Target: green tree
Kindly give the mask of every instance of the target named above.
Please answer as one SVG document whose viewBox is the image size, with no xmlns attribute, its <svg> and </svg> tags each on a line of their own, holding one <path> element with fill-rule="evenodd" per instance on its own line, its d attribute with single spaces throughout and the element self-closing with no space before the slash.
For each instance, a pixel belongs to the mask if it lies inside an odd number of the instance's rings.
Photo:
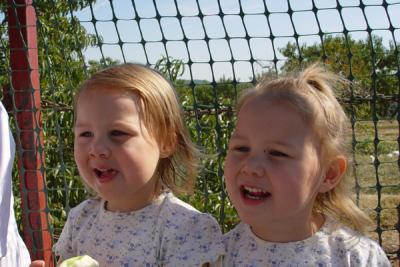
<svg viewBox="0 0 400 267">
<path fill-rule="evenodd" d="M 394 44 L 390 44 L 389 48 L 384 46 L 381 38 L 374 36 L 365 40 L 354 40 L 349 36 L 345 37 L 341 36 L 329 36 L 323 39 L 323 43 L 319 44 L 308 45 L 304 44 L 298 48 L 295 44 L 290 43 L 280 52 L 288 59 L 280 69 L 285 72 L 288 72 L 315 61 L 323 61 L 329 66 L 331 70 L 348 78 L 353 82 L 350 90 L 344 88 L 338 93 L 344 102 L 351 102 L 358 105 L 353 105 L 357 117 L 365 119 L 375 116 L 382 117 L 391 117 L 393 113 L 391 110 L 392 105 L 396 100 L 390 101 L 391 96 L 395 95 L 398 88 L 398 82 L 396 77 L 398 60 Z"/>
<path fill-rule="evenodd" d="M 184 72 L 184 65 L 182 61 L 183 60 L 174 59 L 171 57 L 162 56 L 156 63 L 154 67 L 154 68 L 160 72 L 168 79 L 169 79 L 174 83 L 176 82 L 177 78 L 183 74 Z"/>
</svg>

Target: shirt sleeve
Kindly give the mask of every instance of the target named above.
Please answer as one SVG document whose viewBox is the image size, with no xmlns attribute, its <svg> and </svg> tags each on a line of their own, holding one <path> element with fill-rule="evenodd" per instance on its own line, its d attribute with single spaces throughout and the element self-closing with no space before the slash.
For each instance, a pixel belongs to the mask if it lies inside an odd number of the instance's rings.
<svg viewBox="0 0 400 267">
<path fill-rule="evenodd" d="M 19 234 L 13 207 L 12 182 L 12 171 L 15 153 L 15 145 L 9 125 L 9 119 L 6 111 L 1 102 L 0 103 L 0 182 L 0 260 L 0 267 L 7 266 L 12 266 L 19 267 L 28 266 L 30 262 L 30 258 L 29 253 L 24 243 Z"/>
<path fill-rule="evenodd" d="M 24 267 L 29 266 L 31 261 L 29 253 L 23 241 L 19 235 L 16 223 L 14 217 L 14 213 L 12 213 L 11 221 L 8 228 L 7 242 L 8 244 L 7 249 L 7 253 L 4 257 L 0 257 L 0 267 L 7 267 L 11 266 L 16 267 Z"/>
<path fill-rule="evenodd" d="M 11 183 L 12 179 L 12 169 L 14 158 L 14 150 L 15 148 L 13 139 L 10 130 L 8 120 L 8 116 L 1 102 L 0 103 L 0 153 L 1 157 L 0 164 L 0 218 L 1 216 L 0 225 L 0 257 L 4 257 L 7 253 L 7 237 L 10 219 L 10 214 L 13 207 L 12 198 L 12 187 Z"/>
<path fill-rule="evenodd" d="M 165 239 L 163 242 L 162 248 L 164 256 L 163 259 L 163 266 L 169 267 L 176 266 L 201 266 L 206 263 L 208 263 L 212 266 L 221 266 L 223 256 L 225 251 L 222 239 L 222 234 L 218 224 L 214 218 L 211 215 L 203 213 L 195 213 L 185 220 L 184 218 L 176 218 L 175 223 L 167 222 L 165 230 L 166 232 Z"/>
</svg>

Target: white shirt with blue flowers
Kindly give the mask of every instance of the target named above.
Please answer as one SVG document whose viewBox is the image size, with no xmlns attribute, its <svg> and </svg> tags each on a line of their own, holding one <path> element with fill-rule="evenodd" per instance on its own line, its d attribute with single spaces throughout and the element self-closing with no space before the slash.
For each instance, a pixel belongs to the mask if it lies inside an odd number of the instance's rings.
<svg viewBox="0 0 400 267">
<path fill-rule="evenodd" d="M 314 235 L 304 240 L 295 242 L 283 243 L 267 242 L 255 236 L 248 225 L 242 222 L 224 236 L 224 239 L 227 251 L 224 261 L 224 266 L 229 267 L 305 267 L 313 266 L 324 267 L 360 267 L 368 266 L 391 267 L 390 263 L 384 252 L 376 242 L 331 219 L 327 219 L 323 227 Z"/>
<path fill-rule="evenodd" d="M 110 212 L 105 209 L 104 201 L 99 198 L 91 199 L 85 201 L 70 211 L 68 219 L 60 237 L 55 247 L 55 254 L 64 260 L 71 257 L 81 255 L 88 255 L 97 260 L 101 266 L 185 266 L 198 266 L 210 262 L 212 267 L 220 264 L 225 250 L 222 240 L 222 235 L 218 224 L 212 216 L 198 211 L 188 204 L 178 199 L 171 193 L 164 192 L 151 204 L 140 210 L 132 212 Z"/>
</svg>

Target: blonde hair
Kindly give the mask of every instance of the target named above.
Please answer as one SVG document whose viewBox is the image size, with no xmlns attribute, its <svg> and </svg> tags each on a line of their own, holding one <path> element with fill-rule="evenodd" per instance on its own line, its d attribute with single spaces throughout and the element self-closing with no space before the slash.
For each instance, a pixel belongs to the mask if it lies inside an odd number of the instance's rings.
<svg viewBox="0 0 400 267">
<path fill-rule="evenodd" d="M 183 120 L 183 113 L 175 90 L 172 84 L 156 71 L 142 65 L 128 63 L 107 68 L 94 74 L 79 87 L 75 96 L 74 107 L 76 120 L 77 103 L 81 93 L 88 89 L 105 88 L 109 90 L 121 90 L 124 92 L 132 92 L 140 98 L 142 104 L 141 111 L 146 127 L 148 127 L 150 132 L 156 139 L 160 145 L 173 148 L 173 152 L 168 157 L 160 158 L 157 168 L 156 173 L 162 181 L 162 185 L 179 194 L 186 193 L 193 193 L 193 191 L 198 169 L 197 159 L 200 153 L 192 142 L 188 131 Z"/>
<path fill-rule="evenodd" d="M 324 162 L 329 162 L 338 156 L 344 156 L 349 163 L 347 152 L 348 148 L 346 141 L 348 125 L 349 121 L 343 109 L 335 96 L 334 90 L 341 88 L 344 89 L 350 82 L 328 71 L 318 63 L 312 65 L 300 72 L 295 72 L 277 77 L 265 76 L 255 87 L 250 89 L 243 94 L 239 100 L 237 110 L 237 115 L 246 102 L 256 97 L 261 97 L 275 101 L 285 101 L 296 107 L 300 112 L 303 118 L 311 127 L 319 140 L 321 149 L 321 157 Z M 354 202 L 348 189 L 349 185 L 345 175 L 341 179 L 338 185 L 328 192 L 318 194 L 314 203 L 313 210 L 314 213 L 320 212 L 333 215 L 360 232 L 365 232 L 371 223 L 369 218 Z"/>
</svg>

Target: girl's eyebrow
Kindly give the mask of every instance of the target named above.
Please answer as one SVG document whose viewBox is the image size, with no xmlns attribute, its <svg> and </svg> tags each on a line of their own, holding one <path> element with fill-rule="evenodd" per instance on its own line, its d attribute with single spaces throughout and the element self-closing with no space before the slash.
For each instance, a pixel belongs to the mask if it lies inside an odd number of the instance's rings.
<svg viewBox="0 0 400 267">
<path fill-rule="evenodd" d="M 231 138 L 244 138 L 239 135 L 234 133 L 233 133 L 232 132 Z"/>
<path fill-rule="evenodd" d="M 234 134 L 232 134 L 230 139 L 241 140 L 245 140 L 250 139 L 244 136 L 233 133 Z"/>
<path fill-rule="evenodd" d="M 132 127 L 135 125 L 130 122 L 120 121 L 112 121 L 114 122 L 110 123 L 110 126 L 113 127 L 119 126 L 124 127 L 122 126 L 128 127 Z M 74 127 L 76 128 L 77 127 L 83 127 L 88 125 L 89 123 L 84 122 L 80 121 L 80 122 L 75 123 Z"/>
<path fill-rule="evenodd" d="M 277 145 L 281 147 L 293 147 L 296 145 L 293 145 L 290 141 L 274 140 L 265 140 L 265 143 L 269 143 L 275 145 Z M 249 140 L 253 139 L 251 137 L 247 137 L 237 134 L 232 134 L 231 136 L 231 140 L 237 141 L 235 140 L 241 141 L 245 140 Z"/>
</svg>

